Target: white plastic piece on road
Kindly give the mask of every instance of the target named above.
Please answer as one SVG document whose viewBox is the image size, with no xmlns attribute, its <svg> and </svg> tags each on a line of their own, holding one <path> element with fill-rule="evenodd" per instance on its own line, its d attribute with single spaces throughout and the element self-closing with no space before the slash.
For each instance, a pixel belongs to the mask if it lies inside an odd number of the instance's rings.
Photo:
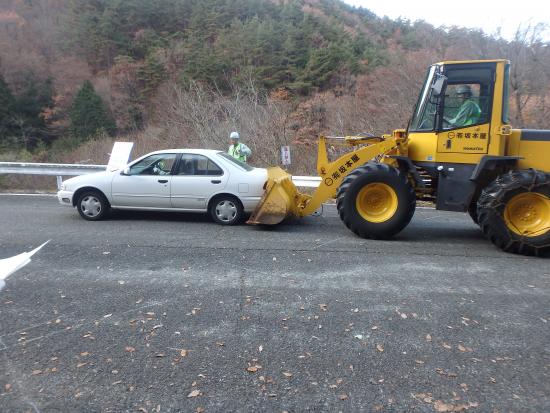
<svg viewBox="0 0 550 413">
<path fill-rule="evenodd" d="M 2 259 L 0 261 L 0 290 L 4 287 L 5 283 L 4 281 L 7 277 L 25 266 L 31 262 L 31 257 L 49 242 L 49 240 L 44 243 L 35 249 L 29 252 L 25 252 L 10 258 Z"/>
</svg>

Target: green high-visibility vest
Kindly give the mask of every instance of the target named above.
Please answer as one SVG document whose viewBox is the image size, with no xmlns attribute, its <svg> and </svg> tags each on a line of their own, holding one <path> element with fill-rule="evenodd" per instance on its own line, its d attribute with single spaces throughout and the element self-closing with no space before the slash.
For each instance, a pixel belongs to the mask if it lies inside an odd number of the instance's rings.
<svg viewBox="0 0 550 413">
<path fill-rule="evenodd" d="M 245 145 L 239 142 L 235 145 L 230 145 L 228 152 L 228 154 L 235 158 L 236 159 L 243 162 L 246 162 L 247 158 L 247 153 L 249 153 L 250 149 Z"/>
</svg>

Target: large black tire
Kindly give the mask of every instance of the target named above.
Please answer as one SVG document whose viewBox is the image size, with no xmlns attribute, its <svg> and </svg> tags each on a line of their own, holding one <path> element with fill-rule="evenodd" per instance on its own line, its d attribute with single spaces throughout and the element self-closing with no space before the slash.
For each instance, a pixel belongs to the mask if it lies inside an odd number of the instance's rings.
<svg viewBox="0 0 550 413">
<path fill-rule="evenodd" d="M 539 256 L 550 252 L 550 175 L 533 169 L 527 170 L 513 171 L 500 176 L 483 190 L 478 202 L 477 212 L 481 229 L 485 236 L 498 247 L 504 251 L 518 254 Z M 520 231 L 519 224 L 514 226 L 514 221 L 528 226 L 523 226 L 524 232 Z"/>
<path fill-rule="evenodd" d="M 468 213 L 472 219 L 474 223 L 479 225 L 479 223 L 477 211 L 477 199 L 474 199 L 471 203 L 468 209 Z"/>
<path fill-rule="evenodd" d="M 76 207 L 81 217 L 88 221 L 98 221 L 107 217 L 110 211 L 110 205 L 108 201 L 100 191 L 92 190 L 85 190 L 79 194 L 76 203 Z"/>
<path fill-rule="evenodd" d="M 244 217 L 244 212 L 242 204 L 240 200 L 234 196 L 221 194 L 217 196 L 210 202 L 209 211 L 214 221 L 219 224 L 224 225 L 236 225 L 243 221 Z"/>
<path fill-rule="evenodd" d="M 337 192 L 337 208 L 341 219 L 350 230 L 363 238 L 380 239 L 389 239 L 406 227 L 414 214 L 416 203 L 415 193 L 406 175 L 399 170 L 388 165 L 373 162 L 369 162 L 363 166 L 357 168 L 345 178 Z M 396 197 L 397 207 L 383 215 L 388 218 L 377 222 L 370 219 L 359 211 L 358 206 L 365 195 L 361 195 L 368 185 L 383 184 L 393 190 Z M 371 195 L 366 195 L 367 204 L 372 202 L 376 210 L 377 199 L 367 199 Z"/>
</svg>

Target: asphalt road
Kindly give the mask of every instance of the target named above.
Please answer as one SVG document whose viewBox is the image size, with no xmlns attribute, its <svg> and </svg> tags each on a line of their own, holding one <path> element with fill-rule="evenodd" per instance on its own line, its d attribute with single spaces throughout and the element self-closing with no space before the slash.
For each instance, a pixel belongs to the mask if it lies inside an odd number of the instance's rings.
<svg viewBox="0 0 550 413">
<path fill-rule="evenodd" d="M 337 218 L 334 207 L 327 207 L 323 216 L 293 221 L 269 230 L 246 226 L 227 228 L 215 225 L 206 216 L 183 214 L 119 213 L 106 222 L 84 222 L 74 210 L 60 206 L 54 197 L 20 197 L 0 195 L 0 259 L 15 255 L 52 239 L 27 267 L 10 277 L 0 296 L 0 412 L 162 412 L 173 411 L 198 412 L 325 412 L 422 412 L 445 411 L 492 412 L 550 412 L 550 260 L 501 253 L 485 240 L 467 215 L 418 209 L 409 227 L 394 240 L 382 242 L 356 238 Z"/>
</svg>

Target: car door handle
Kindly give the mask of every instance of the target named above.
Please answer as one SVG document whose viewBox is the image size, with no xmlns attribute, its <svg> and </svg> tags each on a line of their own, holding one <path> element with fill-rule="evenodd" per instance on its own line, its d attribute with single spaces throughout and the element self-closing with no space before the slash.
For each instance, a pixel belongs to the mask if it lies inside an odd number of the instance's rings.
<svg viewBox="0 0 550 413">
<path fill-rule="evenodd" d="M 159 179 L 158 181 L 159 183 L 163 183 L 163 184 L 168 182 L 168 180 L 166 179 Z"/>
<path fill-rule="evenodd" d="M 221 182 L 221 180 L 211 180 L 211 183 L 216 184 L 220 184 Z"/>
</svg>

